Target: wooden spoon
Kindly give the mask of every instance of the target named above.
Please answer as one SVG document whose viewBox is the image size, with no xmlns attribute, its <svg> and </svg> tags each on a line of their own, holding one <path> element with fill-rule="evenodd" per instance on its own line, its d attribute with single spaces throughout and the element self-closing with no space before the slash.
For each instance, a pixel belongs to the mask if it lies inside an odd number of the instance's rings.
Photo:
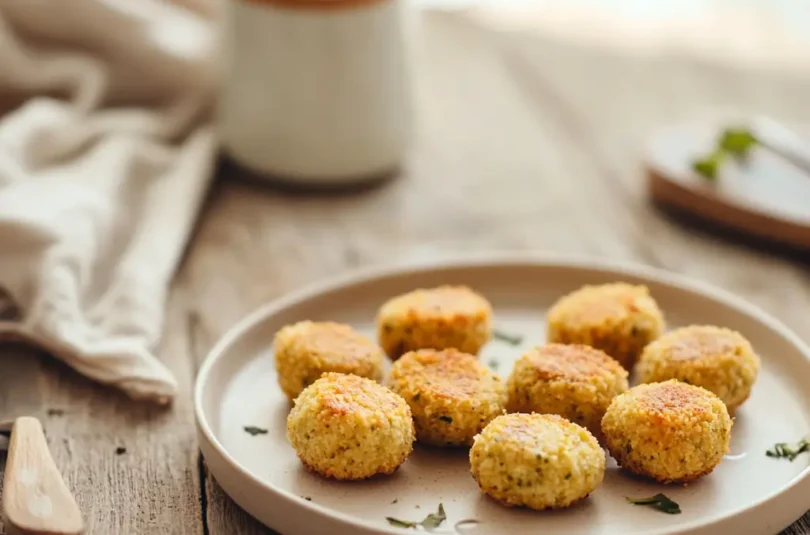
<svg viewBox="0 0 810 535">
<path fill-rule="evenodd" d="M 79 535 L 84 531 L 81 513 L 74 498 L 62 478 L 52 458 L 39 420 L 32 417 L 20 417 L 13 422 L 9 443 L 9 451 L 5 471 L 3 490 L 3 513 L 6 524 L 11 533 L 30 535 Z M 4 429 L 4 424 L 0 423 L 0 429 Z"/>
</svg>

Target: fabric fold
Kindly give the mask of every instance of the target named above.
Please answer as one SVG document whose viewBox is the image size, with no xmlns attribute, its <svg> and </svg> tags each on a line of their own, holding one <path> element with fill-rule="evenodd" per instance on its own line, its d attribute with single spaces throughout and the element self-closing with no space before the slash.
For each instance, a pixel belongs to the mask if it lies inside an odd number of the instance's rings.
<svg viewBox="0 0 810 535">
<path fill-rule="evenodd" d="M 24 104 L 0 118 L 0 287 L 10 295 L 22 315 L 18 321 L 0 320 L 0 338 L 13 338 L 37 345 L 91 379 L 120 388 L 134 398 L 170 403 L 178 387 L 172 373 L 153 352 L 162 332 L 164 308 L 173 274 L 188 240 L 212 175 L 216 141 L 209 119 L 216 89 L 213 47 L 215 27 L 210 6 L 186 0 L 182 6 L 157 0 L 6 0 L 0 4 L 0 93 L 26 99 Z"/>
</svg>

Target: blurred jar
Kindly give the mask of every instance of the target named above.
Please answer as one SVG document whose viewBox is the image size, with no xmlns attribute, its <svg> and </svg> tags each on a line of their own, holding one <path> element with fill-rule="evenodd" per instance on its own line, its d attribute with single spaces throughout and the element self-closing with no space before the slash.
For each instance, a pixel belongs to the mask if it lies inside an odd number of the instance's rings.
<svg viewBox="0 0 810 535">
<path fill-rule="evenodd" d="M 226 153 L 239 164 L 258 174 L 289 182 L 308 184 L 335 185 L 359 183 L 390 175 L 398 168 L 408 148 L 412 126 L 411 85 L 405 39 L 405 0 L 229 0 L 225 31 L 225 77 L 218 113 L 220 139 Z"/>
</svg>

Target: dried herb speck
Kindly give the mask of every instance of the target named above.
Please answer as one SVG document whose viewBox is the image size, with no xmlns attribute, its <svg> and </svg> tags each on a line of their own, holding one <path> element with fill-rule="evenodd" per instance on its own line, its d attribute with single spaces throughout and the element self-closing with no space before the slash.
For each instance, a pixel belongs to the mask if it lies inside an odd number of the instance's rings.
<svg viewBox="0 0 810 535">
<path fill-rule="evenodd" d="M 115 451 L 116 455 L 122 455 L 126 453 L 127 451 L 126 447 L 118 446 Z"/>
<path fill-rule="evenodd" d="M 50 416 L 60 416 L 64 415 L 64 410 L 55 408 L 51 408 L 47 409 L 47 415 Z"/>
<path fill-rule="evenodd" d="M 245 426 L 243 430 L 252 436 L 254 436 L 268 433 L 268 430 L 266 429 L 261 428 L 253 426 Z"/>
<path fill-rule="evenodd" d="M 794 447 L 786 443 L 779 443 L 775 444 L 774 448 L 766 451 L 766 456 L 776 458 L 785 458 L 792 462 L 797 457 L 801 454 L 806 452 L 810 452 L 810 438 L 804 438 L 798 442 Z"/>
<path fill-rule="evenodd" d="M 448 416 L 440 416 L 439 419 L 447 423 L 452 423 L 453 421 L 452 417 Z"/>
<path fill-rule="evenodd" d="M 495 329 L 494 329 L 492 333 L 493 339 L 497 340 L 502 341 L 511 345 L 517 345 L 521 344 L 523 340 L 523 336 L 518 334 L 512 334 L 508 333 Z"/>
<path fill-rule="evenodd" d="M 681 510 L 678 504 L 663 494 L 659 493 L 651 497 L 645 498 L 634 498 L 626 497 L 628 502 L 635 505 L 643 505 L 648 506 L 668 514 L 680 514 Z"/>
<path fill-rule="evenodd" d="M 391 526 L 407 529 L 411 529 L 420 526 L 429 531 L 438 527 L 447 519 L 443 504 L 440 503 L 436 513 L 430 513 L 425 519 L 420 522 L 401 520 L 391 517 L 385 517 Z"/>
</svg>

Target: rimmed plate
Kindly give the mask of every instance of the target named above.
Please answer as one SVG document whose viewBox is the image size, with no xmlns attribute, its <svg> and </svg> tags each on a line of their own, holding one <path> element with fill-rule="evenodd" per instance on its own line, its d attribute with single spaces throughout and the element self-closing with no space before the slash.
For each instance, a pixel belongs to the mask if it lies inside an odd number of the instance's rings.
<svg viewBox="0 0 810 535">
<path fill-rule="evenodd" d="M 315 286 L 267 305 L 237 324 L 214 348 L 199 373 L 194 397 L 200 447 L 212 474 L 234 501 L 263 523 L 285 535 L 359 535 L 404 533 L 386 522 L 386 516 L 419 521 L 443 503 L 449 519 L 435 533 L 475 535 L 634 534 L 776 534 L 810 508 L 810 454 L 791 461 L 766 457 L 765 452 L 776 442 L 799 440 L 810 427 L 810 350 L 798 337 L 773 317 L 731 294 L 661 271 L 593 262 L 524 258 L 446 263 L 436 266 L 369 271 Z M 483 351 L 480 358 L 507 376 L 516 357 L 526 348 L 544 342 L 544 318 L 547 308 L 561 295 L 584 284 L 603 283 L 619 280 L 646 284 L 663 309 L 670 327 L 692 323 L 717 324 L 744 332 L 762 357 L 763 369 L 750 400 L 737 412 L 730 455 L 711 475 L 686 487 L 658 485 L 627 476 L 610 460 L 604 484 L 588 499 L 567 511 L 539 512 L 503 508 L 480 494 L 471 476 L 466 452 L 419 448 L 395 475 L 357 483 L 330 482 L 305 471 L 285 438 L 285 421 L 290 405 L 277 386 L 272 354 L 272 336 L 283 325 L 304 319 L 342 321 L 371 334 L 377 307 L 388 297 L 416 288 L 449 283 L 468 284 L 487 296 L 494 305 L 496 327 L 525 336 L 519 347 L 493 340 Z M 662 491 L 681 505 L 683 514 L 671 515 L 626 503 L 625 496 L 648 496 Z M 254 436 L 244 431 L 245 425 L 266 428 L 269 433 Z M 465 519 L 476 519 L 478 524 L 455 525 Z"/>
</svg>

